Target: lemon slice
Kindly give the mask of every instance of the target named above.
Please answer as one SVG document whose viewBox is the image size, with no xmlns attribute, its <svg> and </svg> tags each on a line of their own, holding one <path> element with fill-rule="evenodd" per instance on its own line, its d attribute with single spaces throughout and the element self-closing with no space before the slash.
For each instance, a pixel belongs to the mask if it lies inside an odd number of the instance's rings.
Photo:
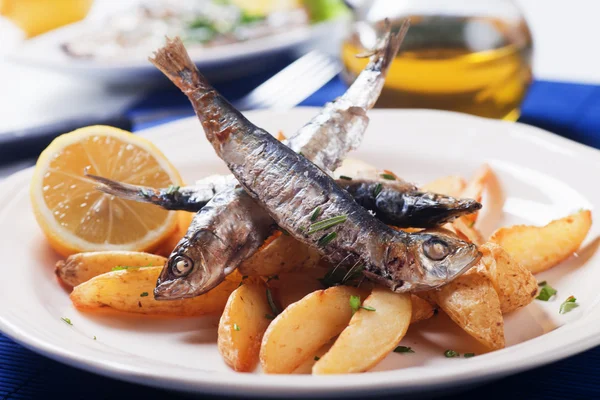
<svg viewBox="0 0 600 400">
<path fill-rule="evenodd" d="M 84 175 L 84 170 L 88 167 L 89 173 L 128 183 L 158 188 L 181 184 L 181 179 L 177 170 L 151 142 L 133 134 L 109 126 L 89 126 L 58 137 L 46 148 L 37 161 L 30 189 L 32 206 L 37 221 L 53 248 L 64 256 L 86 251 L 117 250 L 148 251 L 157 247 L 173 233 L 178 224 L 177 214 L 152 205 L 125 200 L 97 191 L 95 183 Z"/>
</svg>

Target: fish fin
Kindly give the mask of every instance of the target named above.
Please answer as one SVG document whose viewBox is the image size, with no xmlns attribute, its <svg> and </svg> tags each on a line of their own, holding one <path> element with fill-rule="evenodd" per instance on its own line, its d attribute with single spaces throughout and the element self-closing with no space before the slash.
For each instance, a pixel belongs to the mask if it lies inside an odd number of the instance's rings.
<svg viewBox="0 0 600 400">
<path fill-rule="evenodd" d="M 191 90 L 200 89 L 213 90 L 206 80 L 200 73 L 191 59 L 181 39 L 178 37 L 171 39 L 167 37 L 165 45 L 154 52 L 153 56 L 149 57 L 149 61 L 168 77 L 176 86 L 187 94 Z"/>
<path fill-rule="evenodd" d="M 129 184 L 116 181 L 103 177 L 90 174 L 86 170 L 85 176 L 100 184 L 94 188 L 107 194 L 113 195 L 119 198 L 141 202 L 147 202 L 152 203 L 154 198 L 157 196 L 155 189 L 148 187 Z"/>
</svg>

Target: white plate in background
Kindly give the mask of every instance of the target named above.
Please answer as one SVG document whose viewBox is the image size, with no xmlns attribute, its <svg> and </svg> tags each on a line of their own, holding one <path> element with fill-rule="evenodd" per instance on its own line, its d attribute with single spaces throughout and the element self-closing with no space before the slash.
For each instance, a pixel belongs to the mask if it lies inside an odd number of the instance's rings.
<svg viewBox="0 0 600 400">
<path fill-rule="evenodd" d="M 10 53 L 6 55 L 6 60 L 31 66 L 35 66 L 71 75 L 95 80 L 114 85 L 150 84 L 165 78 L 145 57 L 117 58 L 108 60 L 91 58 L 78 58 L 70 56 L 61 49 L 62 44 L 81 33 L 86 31 L 88 22 L 84 20 L 46 33 L 23 42 Z M 318 46 L 343 32 L 344 19 L 338 19 L 280 32 L 265 37 L 208 48 L 190 47 L 189 52 L 192 59 L 203 73 L 213 80 L 219 80 L 248 75 L 261 69 L 281 52 L 295 52 L 299 54 Z"/>
<path fill-rule="evenodd" d="M 219 357 L 216 345 L 217 318 L 155 318 L 121 315 L 92 315 L 77 312 L 70 303 L 67 292 L 57 284 L 53 270 L 58 257 L 47 245 L 33 217 L 28 198 L 29 169 L 12 176 L 0 184 L 0 242 L 6 282 L 0 294 L 0 328 L 5 334 L 34 351 L 70 365 L 114 378 L 154 386 L 200 393 L 238 394 L 246 396 L 278 396 L 371 395 L 379 393 L 418 393 L 484 382 L 567 357 L 600 344 L 600 296 L 596 284 L 600 279 L 600 256 L 595 254 L 599 229 L 595 223 L 579 255 L 536 277 L 552 284 L 558 291 L 556 301 L 536 302 L 505 317 L 507 348 L 483 355 L 481 346 L 441 314 L 411 327 L 402 344 L 416 349 L 414 354 L 390 354 L 371 373 L 330 376 L 242 374 L 232 372 Z M 600 188 L 590 182 L 589 173 L 600 169 L 600 152 L 529 126 L 445 112 L 420 110 L 372 110 L 371 122 L 363 144 L 352 156 L 393 171 L 408 180 L 421 183 L 450 174 L 469 176 L 483 163 L 488 163 L 498 175 L 507 197 L 500 225 L 523 223 L 543 224 L 583 207 L 595 210 L 600 204 Z M 142 134 L 156 143 L 181 171 L 186 182 L 214 173 L 226 172 L 225 165 L 216 157 L 196 119 L 186 119 L 147 130 Z M 282 130 L 289 135 L 305 123 L 318 110 L 301 108 L 288 112 L 259 111 L 247 114 L 252 121 L 272 132 Z M 574 294 L 581 306 L 564 315 L 558 313 L 560 302 Z M 444 349 L 478 353 L 474 358 L 447 359 L 443 355 Z M 71 318 L 73 327 L 63 323 L 61 316 Z M 482 231 L 488 235 L 495 227 L 485 226 Z"/>
</svg>

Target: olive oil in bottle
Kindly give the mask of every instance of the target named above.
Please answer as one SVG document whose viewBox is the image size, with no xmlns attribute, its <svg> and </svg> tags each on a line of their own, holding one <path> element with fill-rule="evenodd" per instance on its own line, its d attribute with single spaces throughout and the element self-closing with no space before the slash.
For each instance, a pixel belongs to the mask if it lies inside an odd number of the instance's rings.
<svg viewBox="0 0 600 400">
<path fill-rule="evenodd" d="M 411 16 L 411 26 L 398 56 L 391 66 L 381 97 L 377 104 L 378 107 L 425 108 L 449 110 L 498 119 L 516 120 L 519 115 L 519 108 L 531 81 L 531 37 L 524 21 L 518 24 L 510 24 L 504 20 L 487 17 Z M 356 55 L 373 46 L 372 40 L 383 32 L 382 23 L 371 27 L 363 24 L 356 27 L 342 45 L 342 58 L 345 68 L 345 80 L 351 82 L 367 63 L 367 58 L 357 58 Z M 402 20 L 393 22 L 394 29 L 398 29 Z"/>
</svg>

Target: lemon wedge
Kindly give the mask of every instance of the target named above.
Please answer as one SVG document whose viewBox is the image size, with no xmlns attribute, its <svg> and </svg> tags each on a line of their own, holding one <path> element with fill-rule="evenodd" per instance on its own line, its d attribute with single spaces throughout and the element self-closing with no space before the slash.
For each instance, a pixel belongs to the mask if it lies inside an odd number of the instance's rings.
<svg viewBox="0 0 600 400">
<path fill-rule="evenodd" d="M 178 213 L 167 211 L 153 205 L 124 200 L 95 190 L 96 183 L 83 174 L 86 168 L 93 174 L 128 183 L 158 188 L 181 184 L 181 178 L 177 170 L 150 141 L 132 134 L 109 126 L 89 126 L 58 137 L 46 148 L 37 161 L 30 189 L 32 207 L 37 221 L 52 247 L 59 253 L 65 256 L 80 252 L 114 250 L 149 251 L 158 247 L 171 236 L 178 226 Z"/>
</svg>

